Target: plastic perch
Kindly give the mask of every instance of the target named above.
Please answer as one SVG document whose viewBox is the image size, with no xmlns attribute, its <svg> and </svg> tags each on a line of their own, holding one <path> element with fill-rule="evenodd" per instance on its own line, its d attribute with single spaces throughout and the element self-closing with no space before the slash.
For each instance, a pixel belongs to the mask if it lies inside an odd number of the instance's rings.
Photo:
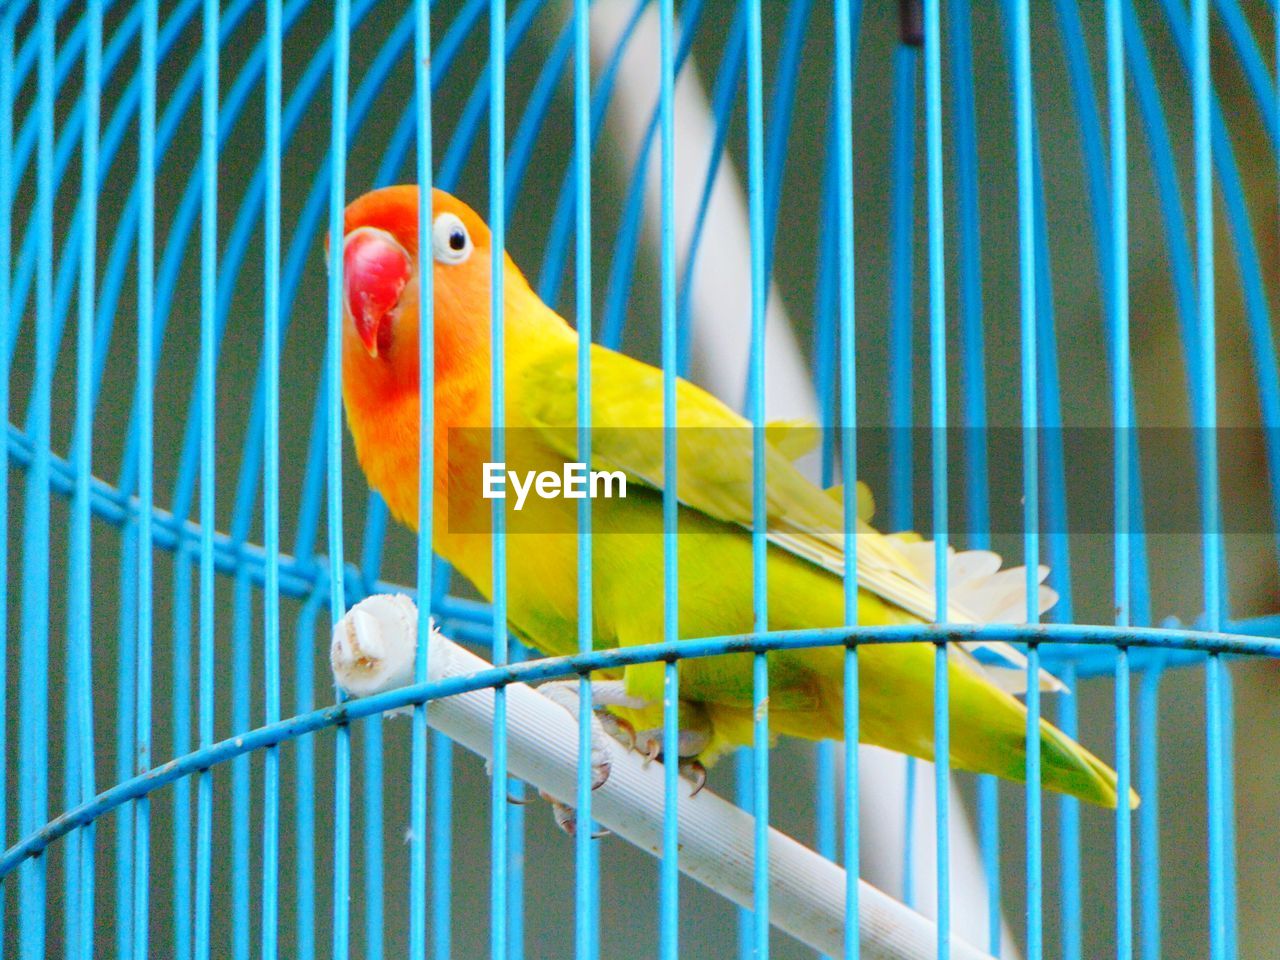
<svg viewBox="0 0 1280 960">
<path fill-rule="evenodd" d="M 412 683 L 416 647 L 417 609 L 404 595 L 376 595 L 354 606 L 334 628 L 330 657 L 337 684 L 351 695 L 364 696 Z M 844 953 L 845 870 L 785 834 L 769 829 L 770 923 L 817 951 L 838 956 Z M 690 798 L 691 784 L 681 780 L 678 806 L 681 871 L 736 904 L 751 907 L 754 817 L 707 789 Z M 511 774 L 554 797 L 570 800 L 575 796 L 578 756 L 578 724 L 566 709 L 524 683 L 507 685 L 509 770 Z M 646 767 L 643 757 L 610 740 L 612 766 L 608 781 L 593 794 L 593 818 L 617 836 L 656 856 L 660 854 L 664 803 L 663 772 L 658 762 Z M 937 932 L 934 923 L 863 881 L 859 881 L 860 956 L 866 960 L 924 960 L 936 956 Z M 489 760 L 493 741 L 494 690 L 487 688 L 429 702 L 428 724 L 475 753 Z M 490 663 L 432 630 L 428 655 L 430 681 L 466 675 L 491 667 Z M 976 960 L 989 956 L 952 936 L 951 956 Z"/>
</svg>

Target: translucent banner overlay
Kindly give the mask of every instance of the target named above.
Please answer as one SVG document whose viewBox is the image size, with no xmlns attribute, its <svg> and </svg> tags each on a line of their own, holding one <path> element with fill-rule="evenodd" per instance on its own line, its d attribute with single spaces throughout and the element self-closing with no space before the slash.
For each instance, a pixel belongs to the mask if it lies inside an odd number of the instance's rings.
<svg viewBox="0 0 1280 960">
<path fill-rule="evenodd" d="M 1181 427 L 1140 428 L 1122 433 L 1099 427 L 1026 430 L 997 427 L 980 430 L 956 427 L 946 431 L 950 529 L 958 536 L 970 531 L 985 502 L 986 532 L 995 535 L 1024 533 L 1024 451 L 1032 441 L 1040 457 L 1041 533 L 1115 535 L 1115 450 L 1118 436 L 1130 444 L 1133 476 L 1127 533 L 1198 535 L 1203 531 L 1198 468 L 1206 443 L 1216 440 L 1220 464 L 1222 533 L 1275 536 L 1277 515 L 1266 468 L 1267 446 L 1280 443 L 1280 430 L 1224 427 L 1213 432 Z M 596 535 L 660 533 L 664 438 L 661 427 L 601 427 L 590 431 L 591 458 L 580 457 L 575 427 L 505 429 L 501 462 L 493 456 L 493 432 L 488 428 L 451 428 L 437 475 L 447 486 L 443 531 L 454 534 L 490 533 L 495 503 L 504 506 L 511 535 L 577 532 L 579 499 L 591 497 Z M 910 527 L 927 536 L 932 515 L 930 466 L 935 432 L 928 428 L 861 427 L 846 434 L 788 423 L 764 427 L 769 532 L 802 530 L 827 536 L 844 532 L 840 497 L 817 489 L 824 457 L 837 462 L 841 441 L 854 442 L 859 474 L 875 501 L 871 524 L 885 533 L 895 528 L 892 519 L 907 516 Z M 752 519 L 753 428 L 687 427 L 676 429 L 678 492 L 682 505 L 680 533 L 736 533 Z M 986 454 L 985 491 L 971 467 L 978 450 Z M 890 478 L 910 477 L 909 499 L 903 504 Z M 1062 478 L 1062 499 L 1048 496 Z"/>
</svg>

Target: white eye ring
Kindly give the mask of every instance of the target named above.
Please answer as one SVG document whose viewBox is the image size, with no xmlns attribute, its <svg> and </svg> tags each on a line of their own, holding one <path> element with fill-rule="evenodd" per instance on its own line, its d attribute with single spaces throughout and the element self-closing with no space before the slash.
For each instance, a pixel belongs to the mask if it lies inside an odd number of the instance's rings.
<svg viewBox="0 0 1280 960">
<path fill-rule="evenodd" d="M 473 244 L 469 234 L 460 218 L 454 214 L 446 212 L 437 215 L 433 223 L 432 238 L 434 260 L 445 264 L 456 265 L 465 262 L 470 256 L 473 250 Z"/>
</svg>

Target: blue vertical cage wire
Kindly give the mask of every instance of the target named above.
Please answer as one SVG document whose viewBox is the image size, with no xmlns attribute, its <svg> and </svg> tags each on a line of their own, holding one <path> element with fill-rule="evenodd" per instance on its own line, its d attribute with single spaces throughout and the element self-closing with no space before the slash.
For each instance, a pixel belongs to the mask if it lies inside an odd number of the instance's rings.
<svg viewBox="0 0 1280 960">
<path fill-rule="evenodd" d="M 1105 827 L 1070 799 L 1046 800 L 1033 773 L 1025 790 L 978 778 L 976 815 L 990 901 L 986 947 L 1001 952 L 1001 906 L 1026 908 L 1017 936 L 1023 956 L 1238 956 L 1234 661 L 1280 658 L 1280 604 L 1237 606 L 1234 511 L 1222 483 L 1220 326 L 1239 339 L 1256 421 L 1258 563 L 1272 578 L 1280 548 L 1280 384 L 1271 315 L 1280 286 L 1274 229 L 1280 153 L 1280 23 L 1232 0 L 1108 0 L 1102 7 L 1006 0 L 988 12 L 931 0 L 901 35 L 893 5 L 623 0 L 615 47 L 591 51 L 594 4 L 268 0 L 9 1 L 0 15 L 0 316 L 4 317 L 9 468 L 0 482 L 6 592 L 0 603 L 0 825 L 3 956 L 250 957 L 635 955 L 614 930 L 644 929 L 659 957 L 723 950 L 733 914 L 694 925 L 676 869 L 675 766 L 668 771 L 663 858 L 645 892 L 623 908 L 609 861 L 629 856 L 578 831 L 571 875 L 548 872 L 536 828 L 508 801 L 500 691 L 485 857 L 475 864 L 467 799 L 484 795 L 478 772 L 426 727 L 426 645 L 420 643 L 412 722 L 397 728 L 360 701 L 334 705 L 323 662 L 328 623 L 367 594 L 396 590 L 423 598 L 451 636 L 489 648 L 495 664 L 524 653 L 505 631 L 502 511 L 495 511 L 495 604 L 471 600 L 430 552 L 430 457 L 422 458 L 420 530 L 414 554 L 345 458 L 338 376 L 342 249 L 319 250 L 354 195 L 399 180 L 457 191 L 475 204 L 556 306 L 570 270 L 584 384 L 590 338 L 618 348 L 652 317 L 668 416 L 692 354 L 690 288 L 713 185 L 736 156 L 746 176 L 752 309 L 738 327 L 751 344 L 746 415 L 764 423 L 768 290 L 811 282 L 812 373 L 821 411 L 824 480 L 871 478 L 897 528 L 927 517 L 941 557 L 948 540 L 1047 562 L 1061 599 L 1044 626 L 994 629 L 1086 693 L 1111 684 L 1112 762 L 1145 802 Z M 813 809 L 770 782 L 765 648 L 780 643 L 845 645 L 845 679 L 856 689 L 859 645 L 906 637 L 903 629 L 769 635 L 762 532 L 754 536 L 756 744 L 738 765 L 740 800 L 758 812 L 755 901 L 737 928 L 744 955 L 800 955 L 769 931 L 763 825 L 770 809 L 804 810 L 819 848 L 858 872 L 859 753 L 818 745 Z M 1196 523 L 1176 563 L 1202 570 L 1194 585 L 1171 589 L 1153 552 L 1160 512 L 1138 443 L 1145 400 L 1134 363 L 1137 325 L 1169 329 L 1191 441 Z M 1107 544 L 1072 537 L 1070 424 L 1079 421 L 1079 350 L 1064 357 L 1081 326 L 1102 360 L 1113 511 Z M 1161 795 L 1162 685 L 1203 677 L 1201 806 Z M 655 78 L 639 155 L 609 174 L 610 112 L 639 108 L 616 89 L 621 62 L 648 19 L 656 19 Z M 705 169 L 676 168 L 675 82 L 696 64 L 710 79 L 714 140 Z M 938 957 L 953 939 L 947 845 L 959 797 L 936 777 Z M 1021 447 L 1014 532 L 998 530 L 992 438 L 1009 426 Z M 676 732 L 680 630 L 673 600 L 664 617 L 665 730 Z M 675 249 L 674 178 L 700 182 L 702 201 L 687 251 Z M 1053 706 L 1029 685 L 1028 746 L 1048 708 L 1069 734 L 1090 720 L 1071 695 Z M 1158 262 L 1167 311 L 1137 310 L 1134 251 Z M 862 456 L 853 430 L 888 414 L 887 470 Z M 667 597 L 676 594 L 674 468 L 664 495 Z M 1197 845 L 1190 881 L 1161 867 L 1166 834 Z M 1011 363 L 1019 416 L 1001 422 L 989 397 Z M 1206 905 L 1196 924 L 1168 915 L 1173 882 Z M 1083 241 L 1054 207 L 1062 178 L 1073 183 Z M 1164 620 L 1172 589 L 1200 590 L 1186 623 Z M 656 255 L 643 259 L 644 204 L 662 211 Z M 762 433 L 757 430 L 754 513 L 764 529 Z M 911 849 L 926 839 L 908 827 L 902 898 L 914 899 Z M 805 106 L 827 118 L 816 140 L 791 122 Z M 934 694 L 938 743 L 949 735 L 946 682 Z M 846 957 L 857 956 L 856 885 L 850 884 Z M 590 822 L 589 762 L 583 753 L 576 800 Z M 937 645 L 940 668 L 957 630 L 914 630 Z M 1082 553 L 1109 552 L 1108 575 L 1090 579 Z M 909 441 L 913 424 L 932 432 L 928 465 Z M 565 934 L 542 914 L 558 883 Z M 579 445 L 590 446 L 588 393 L 581 392 Z M 888 114 L 868 102 L 886 84 L 896 91 Z M 844 729 L 856 739 L 857 698 L 847 697 Z M 1102 865 L 1083 837 L 1111 835 Z M 503 351 L 496 349 L 492 384 L 500 408 Z M 644 193 L 649 164 L 660 169 L 658 197 Z M 579 570 L 590 570 L 591 539 L 581 537 Z"/>
</svg>

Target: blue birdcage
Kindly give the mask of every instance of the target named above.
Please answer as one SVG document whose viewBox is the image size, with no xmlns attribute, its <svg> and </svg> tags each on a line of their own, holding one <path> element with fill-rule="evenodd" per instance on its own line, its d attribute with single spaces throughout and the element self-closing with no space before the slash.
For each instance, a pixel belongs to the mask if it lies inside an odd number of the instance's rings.
<svg viewBox="0 0 1280 960">
<path fill-rule="evenodd" d="M 1266 957 L 1277 942 L 1276 662 L 1280 655 L 1280 387 L 1272 312 L 1280 295 L 1280 16 L 1275 5 L 1224 0 L 836 3 L 609 0 L 376 3 L 372 0 L 4 0 L 0 20 L 0 282 L 9 467 L 2 476 L 0 675 L 0 957 L 538 957 L 743 956 Z M 663 635 L 629 656 L 661 662 L 671 692 L 684 657 L 753 652 L 755 744 L 713 769 L 709 786 L 755 815 L 739 864 L 753 883 L 738 903 L 688 882 L 675 764 L 662 771 L 660 828 L 650 852 L 580 827 L 570 840 L 523 800 L 537 790 L 510 778 L 507 702 L 521 681 L 581 677 L 610 662 L 583 629 L 579 656 L 546 661 L 507 635 L 502 574 L 491 606 L 390 518 L 348 448 L 341 404 L 342 260 L 343 207 L 360 193 L 398 181 L 448 189 L 478 209 L 542 297 L 592 339 L 703 383 L 757 424 L 811 418 L 819 440 L 807 468 L 822 485 L 865 479 L 878 496 L 876 524 L 1047 567 L 1058 601 L 1038 624 L 770 631 L 762 600 L 752 635 L 677 640 L 672 601 Z M 837 743 L 769 741 L 768 650 L 841 646 L 852 678 L 865 643 L 934 642 L 940 678 L 955 643 L 984 637 L 1019 644 L 1032 679 L 1046 666 L 1070 689 L 1051 695 L 1028 683 L 1029 731 L 1042 714 L 1093 746 L 1143 798 L 1139 808 L 1107 814 L 1043 791 L 1033 771 L 1025 787 Z M 409 684 L 361 699 L 333 692 L 330 632 L 359 600 L 400 592 L 498 669 L 430 680 L 424 617 Z M 778 919 L 770 823 L 841 866 L 837 923 L 810 938 Z M 428 701 L 490 689 L 489 767 L 429 725 Z M 903 938 L 870 922 L 859 874 L 900 903 Z M 592 821 L 589 751 L 578 751 L 572 805 Z M 754 551 L 766 551 L 763 459 L 757 456 Z M 936 738 L 949 737 L 947 683 L 936 684 Z M 845 730 L 857 730 L 857 697 L 845 698 Z M 679 716 L 669 696 L 663 726 L 673 740 Z"/>
</svg>

